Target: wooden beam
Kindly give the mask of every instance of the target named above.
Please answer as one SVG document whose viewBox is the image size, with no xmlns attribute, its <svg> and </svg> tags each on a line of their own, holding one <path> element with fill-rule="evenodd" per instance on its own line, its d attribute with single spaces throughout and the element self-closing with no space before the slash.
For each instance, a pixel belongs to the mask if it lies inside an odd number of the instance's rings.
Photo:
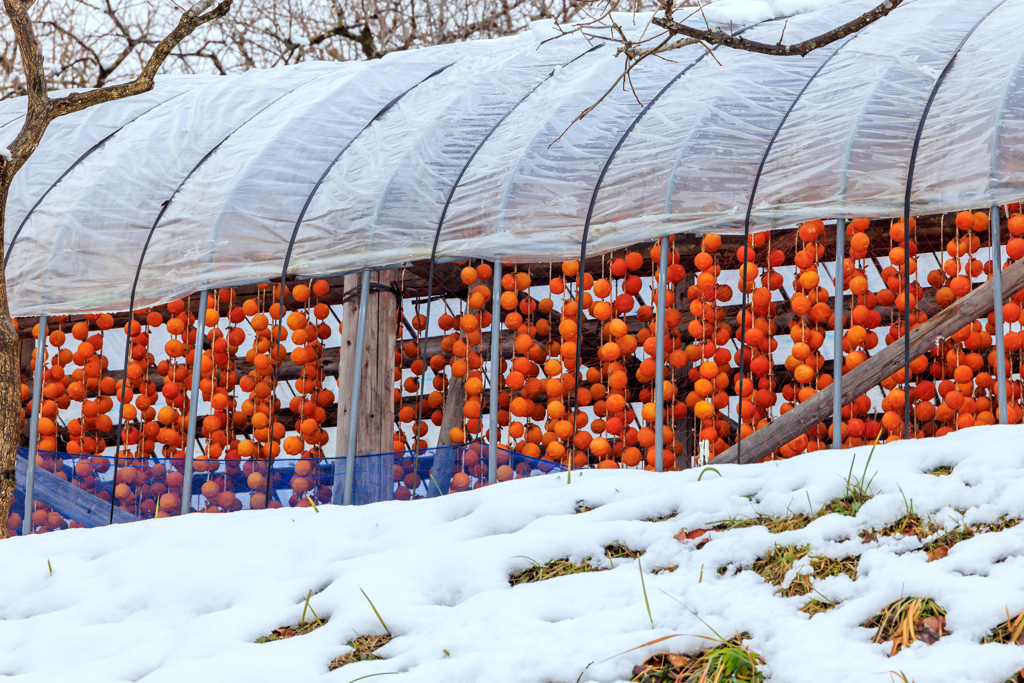
<svg viewBox="0 0 1024 683">
<path fill-rule="evenodd" d="M 34 492 L 34 500 L 48 506 L 69 520 L 77 522 L 87 528 L 108 525 L 109 519 L 110 503 L 37 466 L 35 473 Z M 16 480 L 22 482 L 26 481 L 28 463 L 27 458 L 18 456 L 16 460 Z M 114 513 L 114 523 L 139 521 L 139 518 L 115 506 Z M 24 483 L 18 483 L 17 488 L 24 491 Z M 32 511 L 24 511 L 30 515 Z"/>
<path fill-rule="evenodd" d="M 710 463 L 743 463 L 758 462 L 830 415 L 832 410 L 832 391 L 822 391 L 742 441 L 742 458 L 738 460 L 736 444 L 712 459 Z M 936 337 L 946 338 L 973 321 L 989 313 L 993 307 L 993 281 L 989 280 L 966 296 L 935 315 L 923 324 L 912 329 L 910 335 L 910 358 L 919 356 L 935 345 Z M 888 377 L 903 367 L 903 342 L 901 338 L 849 372 L 843 377 L 842 402 L 845 406 L 881 379 Z M 1024 285 L 1024 261 L 1020 261 L 1003 271 L 1003 302 Z"/>
</svg>

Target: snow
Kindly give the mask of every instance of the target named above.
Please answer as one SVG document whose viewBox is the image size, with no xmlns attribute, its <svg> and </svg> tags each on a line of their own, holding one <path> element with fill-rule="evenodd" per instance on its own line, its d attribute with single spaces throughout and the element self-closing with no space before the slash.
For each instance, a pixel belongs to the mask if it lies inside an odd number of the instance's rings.
<svg viewBox="0 0 1024 683">
<path fill-rule="evenodd" d="M 12 155 L 9 149 L 5 147 L 0 147 L 0 155 L 9 163 L 12 159 Z"/>
<path fill-rule="evenodd" d="M 739 27 L 776 19 L 783 19 L 824 9 L 842 3 L 847 0 L 718 0 L 702 4 L 703 14 L 694 7 L 683 7 L 676 10 L 675 16 L 677 20 L 704 27 L 704 19 L 720 27 Z M 663 12 L 615 12 L 610 15 L 610 19 L 628 33 L 646 31 L 655 16 L 663 16 Z M 551 18 L 530 22 L 530 29 L 533 39 L 539 42 L 561 36 L 562 32 Z M 588 34 L 603 35 L 600 29 L 607 29 L 610 22 L 603 20 L 588 28 Z M 576 23 L 562 25 L 567 32 L 577 28 Z M 619 37 L 616 33 L 608 38 Z"/>
<path fill-rule="evenodd" d="M 952 546 L 947 558 L 928 563 L 916 536 L 862 542 L 859 531 L 889 525 L 908 509 L 948 527 L 1024 514 L 1024 427 L 992 426 L 919 442 L 878 446 L 866 470 L 867 449 L 819 452 L 780 462 L 657 475 L 633 471 L 589 471 L 521 480 L 437 499 L 344 508 L 328 506 L 161 519 L 90 530 L 76 529 L 0 542 L 0 675 L 16 681 L 250 681 L 352 681 L 362 676 L 396 672 L 388 681 L 558 683 L 629 680 L 632 667 L 659 649 L 690 653 L 707 644 L 712 628 L 725 636 L 747 630 L 749 647 L 764 657 L 770 682 L 888 682 L 893 671 L 917 681 L 1001 683 L 1024 666 L 1024 647 L 978 643 L 994 626 L 1024 609 L 1024 525 L 976 536 Z M 815 581 L 815 590 L 841 605 L 811 618 L 797 610 L 807 597 L 784 598 L 748 568 L 775 545 L 811 545 L 812 555 L 861 556 L 857 581 L 841 576 Z M 918 642 L 889 659 L 890 644 L 871 644 L 872 631 L 858 625 L 902 596 L 930 596 L 948 611 L 948 635 L 930 647 Z M 709 533 L 709 543 L 676 540 L 673 535 L 731 517 L 808 513 L 843 494 L 852 458 L 854 475 L 872 477 L 872 497 L 854 518 L 833 514 L 819 517 L 805 528 L 773 535 L 760 526 Z M 602 548 L 614 541 L 645 552 L 640 560 L 655 627 L 647 617 L 637 560 L 616 560 L 613 569 L 509 587 L 509 573 L 562 556 L 609 566 Z M 355 635 L 384 632 L 361 589 L 365 590 L 396 638 L 379 651 L 385 660 L 358 662 L 328 674 L 328 665 Z M 280 626 L 297 624 L 309 589 L 313 608 L 330 622 L 309 634 L 262 645 L 253 641 Z M 654 646 L 619 653 L 671 634 L 683 634 Z M 939 465 L 955 467 L 948 477 L 928 474 Z M 659 522 L 644 521 L 674 512 L 678 516 Z M 577 515 L 580 500 L 594 510 Z M 807 570 L 799 563 L 788 580 Z"/>
<path fill-rule="evenodd" d="M 704 6 L 704 14 L 710 22 L 725 26 L 732 22 L 736 26 L 753 24 L 774 19 L 788 18 L 800 14 L 816 11 L 841 3 L 834 0 L 719 0 Z"/>
</svg>

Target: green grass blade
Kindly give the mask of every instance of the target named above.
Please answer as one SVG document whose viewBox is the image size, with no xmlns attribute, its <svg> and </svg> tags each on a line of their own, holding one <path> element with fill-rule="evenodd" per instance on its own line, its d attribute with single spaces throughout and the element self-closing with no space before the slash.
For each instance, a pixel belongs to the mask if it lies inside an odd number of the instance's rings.
<svg viewBox="0 0 1024 683">
<path fill-rule="evenodd" d="M 360 586 L 360 590 L 369 603 L 375 614 L 382 625 L 385 631 L 389 637 L 393 637 L 391 633 L 386 624 L 382 618 L 379 612 L 372 601 Z"/>
<path fill-rule="evenodd" d="M 647 593 L 641 563 L 639 558 L 637 558 L 638 567 L 640 572 L 640 576 L 644 598 L 647 611 L 652 629 L 656 628 L 655 627 Z"/>
<path fill-rule="evenodd" d="M 722 477 L 721 473 L 717 469 L 713 467 L 705 467 L 702 471 L 698 477 L 698 481 L 701 481 L 702 477 L 709 471 L 715 472 L 720 477 Z"/>
</svg>

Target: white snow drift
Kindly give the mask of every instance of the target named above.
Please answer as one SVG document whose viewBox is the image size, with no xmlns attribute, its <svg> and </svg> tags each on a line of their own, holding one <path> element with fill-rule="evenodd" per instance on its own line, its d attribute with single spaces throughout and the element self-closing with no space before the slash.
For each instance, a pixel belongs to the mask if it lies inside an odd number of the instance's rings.
<svg viewBox="0 0 1024 683">
<path fill-rule="evenodd" d="M 660 648 L 688 654 L 708 645 L 709 626 L 725 636 L 749 631 L 748 646 L 764 657 L 770 682 L 890 681 L 892 671 L 916 681 L 1001 683 L 1024 666 L 1024 647 L 978 643 L 995 626 L 1024 608 L 1024 525 L 971 538 L 953 546 L 946 558 L 929 563 L 916 537 L 861 542 L 859 530 L 886 525 L 913 509 L 948 527 L 1020 516 L 1024 510 L 1024 427 L 987 427 L 937 439 L 878 447 L 867 471 L 875 495 L 855 517 L 823 515 L 801 530 L 773 535 L 760 526 L 715 533 L 702 549 L 672 536 L 725 518 L 811 512 L 843 494 L 852 457 L 855 474 L 862 474 L 868 451 L 822 452 L 779 463 L 720 467 L 718 471 L 665 474 L 593 471 L 525 480 L 428 501 L 383 503 L 359 508 L 292 509 L 156 520 L 93 530 L 73 530 L 0 542 L 0 674 L 16 681 L 115 681 L 174 682 L 351 681 L 368 675 L 394 672 L 389 681 L 557 683 L 629 680 L 632 667 Z M 808 597 L 783 598 L 748 567 L 774 545 L 810 544 L 813 554 L 861 556 L 857 581 L 842 576 L 815 582 L 816 590 L 841 605 L 811 618 L 798 611 Z M 930 596 L 947 610 L 949 635 L 930 647 L 919 642 L 889 659 L 890 644 L 875 644 L 861 623 L 900 596 Z M 562 556 L 609 566 L 602 547 L 616 541 L 639 550 L 654 623 L 647 618 L 637 561 L 617 561 L 613 569 L 509 587 L 509 573 Z M 396 638 L 379 651 L 384 660 L 354 663 L 329 673 L 328 665 L 355 635 L 384 631 L 360 589 L 365 590 Z M 253 641 L 280 626 L 296 624 L 310 588 L 313 608 L 330 622 L 310 634 L 262 645 Z M 619 656 L 626 650 L 669 634 L 687 634 Z M 948 477 L 928 474 L 940 464 L 955 468 Z M 594 510 L 575 513 L 579 500 Z M 652 573 L 676 564 L 676 571 Z"/>
</svg>

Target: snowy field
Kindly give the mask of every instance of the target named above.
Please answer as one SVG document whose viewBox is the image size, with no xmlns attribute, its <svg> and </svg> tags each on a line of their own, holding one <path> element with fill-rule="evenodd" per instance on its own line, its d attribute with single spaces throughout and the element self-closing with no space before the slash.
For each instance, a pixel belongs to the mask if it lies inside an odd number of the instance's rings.
<svg viewBox="0 0 1024 683">
<path fill-rule="evenodd" d="M 867 449 L 806 455 L 784 462 L 701 471 L 665 474 L 597 471 L 533 478 L 441 498 L 352 508 L 288 509 L 163 519 L 92 530 L 76 529 L 0 542 L 0 677 L 20 681 L 268 682 L 351 681 L 375 674 L 392 674 L 384 681 L 559 683 L 630 680 L 633 668 L 655 652 L 695 653 L 714 634 L 750 633 L 746 645 L 764 658 L 767 680 L 787 683 L 892 681 L 1002 683 L 1024 667 L 1024 646 L 979 643 L 996 625 L 1024 610 L 1024 525 L 973 535 L 931 563 L 922 548 L 930 538 L 860 532 L 889 526 L 909 510 L 947 530 L 1020 517 L 1024 509 L 1024 427 L 986 427 L 926 441 L 878 446 L 866 471 Z M 813 580 L 812 594 L 785 598 L 750 567 L 777 545 L 808 545 L 812 556 L 860 557 L 855 582 L 845 575 Z M 931 598 L 947 611 L 947 634 L 930 647 L 919 641 L 890 658 L 891 643 L 871 643 L 874 630 L 859 626 L 892 602 L 907 596 Z M 674 536 L 729 519 L 814 513 L 845 493 L 852 457 L 854 480 L 866 473 L 873 494 L 854 517 L 824 512 L 803 528 L 774 534 L 761 525 L 713 532 L 680 542 Z M 510 574 L 559 557 L 610 567 L 604 548 L 614 542 L 642 552 L 643 585 L 637 559 L 615 559 L 614 568 L 510 586 Z M 384 659 L 356 662 L 328 672 L 328 666 L 357 634 L 382 634 L 383 628 L 362 588 L 395 638 L 377 652 Z M 312 608 L 328 622 L 310 633 L 270 643 L 254 642 L 279 627 L 298 624 L 309 590 Z M 812 597 L 838 606 L 810 617 L 799 609 Z M 786 582 L 811 567 L 798 561 Z M 645 643 L 674 634 L 685 634 L 621 654 Z M 931 474 L 939 466 L 952 467 L 950 475 Z"/>
</svg>

